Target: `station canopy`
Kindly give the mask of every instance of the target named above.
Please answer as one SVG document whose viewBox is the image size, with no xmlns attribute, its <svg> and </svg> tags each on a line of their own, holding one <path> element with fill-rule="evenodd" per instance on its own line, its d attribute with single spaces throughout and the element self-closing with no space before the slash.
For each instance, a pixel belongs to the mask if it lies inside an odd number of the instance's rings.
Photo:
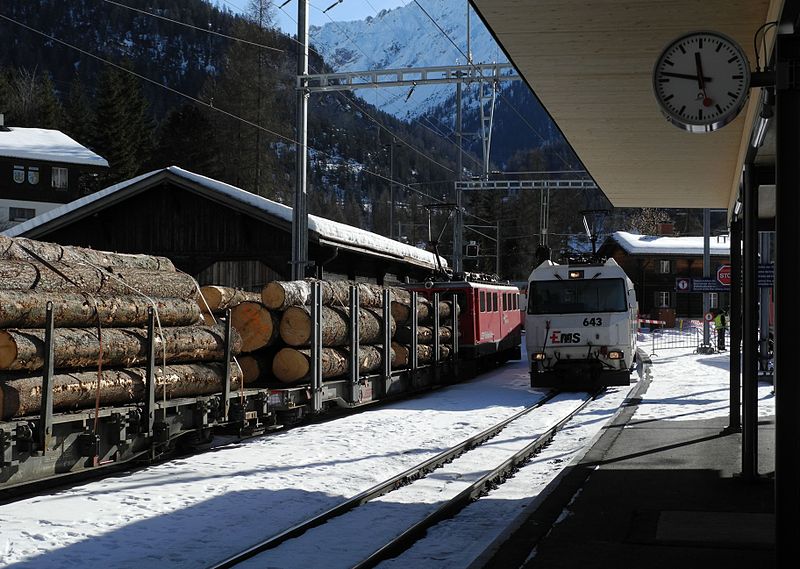
<svg viewBox="0 0 800 569">
<path fill-rule="evenodd" d="M 672 40 L 692 31 L 713 30 L 732 37 L 743 47 L 754 70 L 753 35 L 761 25 L 779 18 L 784 0 L 538 0 L 532 3 L 519 0 L 471 0 L 476 10 L 533 92 L 542 102 L 601 189 L 616 207 L 732 208 L 737 195 L 740 174 L 758 109 L 759 89 L 752 90 L 747 105 L 734 121 L 716 132 L 692 135 L 668 123 L 662 116 L 652 91 L 652 72 L 657 57 Z M 767 45 L 771 47 L 774 34 L 769 32 Z"/>
</svg>

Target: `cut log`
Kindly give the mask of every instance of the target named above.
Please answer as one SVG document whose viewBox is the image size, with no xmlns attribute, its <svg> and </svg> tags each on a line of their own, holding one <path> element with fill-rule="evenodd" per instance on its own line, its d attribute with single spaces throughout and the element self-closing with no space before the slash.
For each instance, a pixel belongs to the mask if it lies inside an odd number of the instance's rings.
<svg viewBox="0 0 800 569">
<path fill-rule="evenodd" d="M 167 271 L 127 269 L 116 269 L 112 272 L 84 265 L 55 262 L 46 264 L 26 261 L 0 260 L 0 289 L 15 290 L 27 290 L 116 295 L 140 295 L 181 298 L 196 300 L 197 289 L 194 279 L 189 275 L 183 273 Z"/>
<path fill-rule="evenodd" d="M 291 347 L 310 346 L 312 329 L 311 311 L 309 307 L 303 306 L 291 306 L 283 313 L 280 323 L 280 335 L 282 340 Z M 350 308 L 338 308 L 322 306 L 322 345 L 326 347 L 344 346 L 350 343 L 349 320 Z M 364 344 L 374 344 L 383 341 L 383 325 L 382 314 L 378 310 L 362 307 L 359 311 L 359 343 Z M 390 328 L 393 336 L 395 330 L 394 319 L 390 320 Z"/>
<path fill-rule="evenodd" d="M 255 302 L 261 302 L 261 297 L 260 293 L 250 292 L 244 290 L 227 287 L 210 285 L 199 288 L 202 298 L 198 298 L 198 303 L 202 312 L 206 313 L 210 311 L 213 313 L 222 312 L 239 304 L 246 301 Z"/>
<path fill-rule="evenodd" d="M 55 325 L 59 327 L 73 327 L 96 326 L 99 318 L 102 327 L 129 327 L 146 326 L 148 319 L 148 310 L 152 305 L 148 299 L 140 296 L 111 296 L 53 292 L 13 291 L 0 290 L 0 328 L 40 328 L 45 326 L 46 305 L 48 301 L 53 302 Z M 154 297 L 153 299 L 162 327 L 187 326 L 199 323 L 201 319 L 199 308 L 194 300 L 188 299 Z"/>
<path fill-rule="evenodd" d="M 275 356 L 272 368 L 274 376 L 281 382 L 290 383 L 310 380 L 309 376 L 311 368 L 311 349 L 282 348 Z M 349 372 L 349 350 L 345 348 L 322 348 L 322 379 L 328 379 L 340 376 Z M 372 372 L 380 368 L 382 363 L 382 346 L 361 346 L 359 350 L 359 373 L 364 374 Z"/>
<path fill-rule="evenodd" d="M 166 389 L 166 399 L 211 394 L 222 390 L 225 369 L 222 363 L 168 365 L 163 372 L 158 367 L 156 371 L 156 400 L 162 400 Z M 42 376 L 33 376 L 0 381 L 0 419 L 4 420 L 40 412 L 42 381 Z M 102 370 L 100 385 L 100 404 L 104 406 L 128 404 L 144 401 L 146 378 L 146 368 Z M 53 378 L 53 410 L 58 411 L 94 407 L 98 375 L 96 371 L 57 374 Z M 231 389 L 239 389 L 242 377 L 236 365 L 231 363 Z"/>
<path fill-rule="evenodd" d="M 132 366 L 144 363 L 147 359 L 148 347 L 146 330 L 133 328 L 114 328 L 102 329 L 99 341 L 97 328 L 55 328 L 54 333 L 54 368 L 74 368 L 97 367 L 102 346 L 102 367 Z M 161 362 L 165 356 L 168 363 L 185 362 L 220 361 L 224 359 L 224 327 L 189 326 L 183 327 L 162 328 L 163 340 L 156 328 L 155 348 L 157 361 Z M 44 329 L 19 330 L 0 330 L 0 370 L 36 370 L 44 368 Z M 232 329 L 231 348 L 234 355 L 240 353 L 242 341 L 238 333 Z"/>
<path fill-rule="evenodd" d="M 260 351 L 239 356 L 237 360 L 241 369 L 244 382 L 245 385 L 249 385 L 259 382 L 263 382 L 271 378 L 272 363 L 275 355 L 275 350 L 269 350 L 267 351 Z"/>
<path fill-rule="evenodd" d="M 417 340 L 418 344 L 433 344 L 433 328 L 425 326 L 418 326 L 417 331 Z M 411 326 L 399 326 L 393 338 L 398 342 L 404 344 L 410 344 L 412 337 Z M 448 326 L 440 326 L 439 331 L 440 343 L 452 343 L 452 327 Z"/>
<path fill-rule="evenodd" d="M 76 264 L 82 263 L 94 265 L 105 269 L 114 268 L 175 271 L 173 263 L 168 258 L 148 255 L 117 253 L 96 250 L 74 246 L 64 246 L 52 243 L 36 241 L 21 237 L 12 238 L 0 235 L 0 259 L 45 262 L 60 262 Z"/>
<path fill-rule="evenodd" d="M 383 293 L 384 287 L 376 284 L 350 281 L 321 281 L 322 305 L 345 307 L 349 306 L 349 292 L 351 285 L 357 284 L 359 289 L 359 305 L 363 307 L 381 308 L 383 304 Z M 270 309 L 279 310 L 285 310 L 291 306 L 298 306 L 311 305 L 311 286 L 314 280 L 303 280 L 301 281 L 272 281 L 264 286 L 261 293 L 261 302 Z M 410 293 L 406 290 L 394 287 L 389 287 L 392 293 L 392 298 L 400 302 L 410 303 Z"/>
<path fill-rule="evenodd" d="M 232 309 L 231 314 L 232 325 L 239 333 L 242 339 L 242 352 L 251 352 L 270 345 L 278 338 L 279 321 L 277 316 L 260 303 L 247 301 L 239 304 Z"/>
<path fill-rule="evenodd" d="M 409 346 L 396 342 L 392 342 L 393 355 L 392 364 L 392 368 L 404 368 L 410 366 L 410 351 Z M 418 365 L 432 363 L 434 359 L 434 351 L 432 345 L 418 344 L 417 351 Z M 440 345 L 440 360 L 449 357 L 451 349 L 448 345 Z"/>
<path fill-rule="evenodd" d="M 400 324 L 409 324 L 411 321 L 411 309 L 410 304 L 393 301 L 391 310 L 393 318 Z M 417 309 L 418 324 L 424 324 L 432 322 L 433 316 L 433 304 L 428 300 L 423 298 L 418 300 Z M 439 301 L 440 321 L 451 318 L 452 313 L 452 301 Z"/>
</svg>

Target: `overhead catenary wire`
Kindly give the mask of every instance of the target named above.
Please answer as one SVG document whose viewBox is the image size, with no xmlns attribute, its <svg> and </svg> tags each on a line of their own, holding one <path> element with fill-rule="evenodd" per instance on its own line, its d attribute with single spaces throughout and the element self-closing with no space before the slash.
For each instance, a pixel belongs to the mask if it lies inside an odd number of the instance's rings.
<svg viewBox="0 0 800 569">
<path fill-rule="evenodd" d="M 165 84 L 140 74 L 47 33 L 32 27 L 0 13 L 0 18 L 85 55 L 112 67 L 122 72 L 130 74 L 146 82 L 164 89 L 174 94 L 184 98 L 194 103 L 261 130 L 294 145 L 299 145 L 298 141 L 290 137 L 274 131 L 254 122 L 182 92 Z M 432 197 L 401 182 L 367 168 L 362 167 L 360 171 L 391 183 L 412 192 L 444 203 L 444 200 Z M 333 154 L 310 147 L 309 148 L 322 156 L 328 158 L 336 158 Z"/>
<path fill-rule="evenodd" d="M 472 63 L 471 59 L 430 14 L 420 3 L 418 0 L 412 0 L 436 27 L 439 31 L 459 52 L 465 59 L 467 63 L 477 69 L 474 63 Z M 507 98 L 501 91 L 497 91 L 498 95 L 521 120 L 527 125 L 530 130 L 544 142 L 549 142 L 528 120 Z M 571 166 L 567 160 L 559 154 L 556 154 L 561 161 L 567 166 Z"/>
<path fill-rule="evenodd" d="M 227 39 L 257 47 L 278 52 L 284 52 L 285 50 L 234 36 L 188 24 L 184 22 L 158 14 L 121 3 L 114 0 L 101 0 L 105 3 L 129 10 L 185 27 L 214 35 Z"/>
<path fill-rule="evenodd" d="M 366 58 L 376 64 L 378 63 L 365 51 L 361 47 L 343 28 L 324 11 L 309 2 L 311 7 L 323 13 L 343 36 Z M 380 123 L 370 115 L 369 118 L 378 125 L 411 149 L 419 153 L 419 151 L 385 126 Z M 479 165 L 482 164 L 477 159 L 467 153 L 467 157 Z M 350 99 L 346 99 L 350 102 L 357 106 L 361 112 L 367 114 L 367 112 Z M 417 117 L 411 121 L 416 122 L 422 126 L 425 127 Z M 290 20 L 297 22 L 284 10 L 282 10 Z M 456 147 L 456 143 L 451 141 L 445 137 L 441 137 Z M 451 168 L 443 167 L 452 173 L 456 173 Z M 433 161 L 433 159 L 422 153 L 428 160 Z M 320 72 L 312 66 L 312 70 L 316 73 Z M 322 59 L 323 55 L 317 51 L 314 50 Z M 411 94 L 410 91 L 406 96 L 406 101 Z M 291 38 L 297 43 L 300 42 L 294 38 Z M 341 97 L 345 96 L 337 91 Z M 384 103 L 388 99 L 384 97 Z"/>
</svg>

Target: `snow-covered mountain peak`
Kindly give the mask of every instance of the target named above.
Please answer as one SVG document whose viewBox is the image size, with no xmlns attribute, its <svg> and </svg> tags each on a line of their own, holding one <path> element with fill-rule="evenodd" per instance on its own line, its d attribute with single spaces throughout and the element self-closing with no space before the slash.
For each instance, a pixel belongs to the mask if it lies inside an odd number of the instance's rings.
<svg viewBox="0 0 800 569">
<path fill-rule="evenodd" d="M 467 2 L 463 0 L 420 0 L 430 19 L 415 2 L 390 10 L 382 10 L 374 16 L 359 21 L 331 22 L 320 27 L 311 27 L 310 34 L 312 45 L 336 71 L 353 71 L 465 64 L 467 51 Z M 442 87 L 420 86 L 412 91 L 408 88 L 379 89 L 380 94 L 370 94 L 369 99 L 384 110 L 401 118 L 412 118 L 443 102 L 454 93 L 455 87 L 451 85 Z M 474 63 L 507 62 L 506 58 L 480 20 L 473 14 L 470 21 L 471 49 Z"/>
</svg>

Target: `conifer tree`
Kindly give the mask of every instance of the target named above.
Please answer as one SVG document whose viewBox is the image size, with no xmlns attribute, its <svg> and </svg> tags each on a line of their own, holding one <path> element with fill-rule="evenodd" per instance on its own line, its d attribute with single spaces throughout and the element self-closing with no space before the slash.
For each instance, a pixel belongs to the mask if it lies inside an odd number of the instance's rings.
<svg viewBox="0 0 800 569">
<path fill-rule="evenodd" d="M 138 80 L 132 75 L 109 67 L 103 75 L 98 89 L 94 131 L 95 135 L 93 145 L 109 163 L 110 171 L 106 182 L 112 183 L 130 178 L 138 174 L 149 159 L 153 144 L 153 123 L 147 110 L 147 103 L 142 94 Z"/>
<path fill-rule="evenodd" d="M 92 133 L 94 122 L 94 112 L 83 84 L 77 74 L 71 82 L 65 106 L 65 132 L 71 137 L 82 144 L 87 145 L 91 144 L 93 138 Z"/>
</svg>

